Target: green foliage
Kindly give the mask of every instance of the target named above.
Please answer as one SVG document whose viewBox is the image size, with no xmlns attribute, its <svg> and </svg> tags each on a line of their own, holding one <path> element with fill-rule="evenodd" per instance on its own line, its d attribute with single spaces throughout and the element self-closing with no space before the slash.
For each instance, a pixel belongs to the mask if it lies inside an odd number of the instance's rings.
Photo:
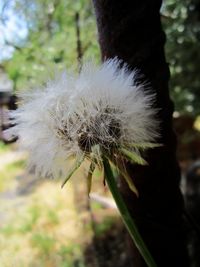
<svg viewBox="0 0 200 267">
<path fill-rule="evenodd" d="M 26 164 L 25 160 L 21 160 L 23 159 L 19 160 L 18 160 L 8 165 L 8 168 L 12 169 L 12 168 L 16 169 L 14 168 L 24 168 Z"/>
<path fill-rule="evenodd" d="M 200 108 L 199 104 L 200 96 L 199 63 L 200 61 L 200 18 L 198 14 L 200 5 L 200 0 L 191 0 L 181 1 L 169 0 L 164 2 L 162 13 L 164 14 L 163 19 L 163 23 L 167 36 L 166 50 L 167 60 L 168 60 L 171 72 L 171 80 L 170 84 L 172 96 L 176 106 L 176 110 L 182 113 L 192 113 L 195 115 L 200 113 Z"/>
<path fill-rule="evenodd" d="M 78 69 L 77 41 L 75 17 L 77 12 L 80 17 L 79 27 L 82 48 L 83 60 L 90 58 L 97 60 L 100 59 L 97 37 L 95 20 L 92 3 L 86 0 L 77 1 L 69 0 L 15 0 L 12 8 L 21 19 L 24 26 L 28 29 L 28 34 L 25 39 L 18 40 L 19 49 L 15 49 L 12 59 L 3 63 L 10 77 L 14 82 L 15 90 L 27 89 L 42 83 L 49 78 L 50 74 L 69 67 Z M 200 96 L 200 83 L 198 71 L 198 65 L 200 61 L 200 33 L 199 0 L 191 0 L 181 1 L 170 0 L 163 1 L 162 14 L 163 25 L 167 35 L 166 52 L 167 60 L 169 64 L 171 72 L 171 80 L 170 82 L 171 94 L 176 106 L 176 110 L 182 113 L 192 113 L 196 115 L 200 113 L 200 108 L 199 104 Z"/>
<path fill-rule="evenodd" d="M 59 220 L 56 210 L 55 210 L 51 209 L 53 210 L 48 210 L 47 213 L 47 218 L 50 224 L 51 223 L 53 225 L 57 225 L 59 222 Z"/>
<path fill-rule="evenodd" d="M 9 150 L 8 146 L 4 144 L 4 143 L 0 141 L 0 154 L 4 153 Z"/>
<path fill-rule="evenodd" d="M 99 53 L 97 41 L 95 19 L 93 13 L 92 5 L 90 1 L 83 0 L 79 1 L 67 0 L 69 1 L 61 0 L 33 0 L 35 1 L 16 0 L 14 8 L 16 13 L 21 16 L 24 23 L 28 29 L 28 35 L 25 40 L 21 40 L 20 49 L 15 50 L 12 59 L 4 63 L 8 72 L 10 77 L 14 82 L 16 90 L 26 89 L 37 85 L 48 78 L 50 74 L 66 68 L 74 66 L 78 69 L 77 50 L 77 41 L 75 16 L 78 12 L 80 19 L 79 23 L 80 31 L 80 35 L 83 57 L 86 59 L 91 57 L 93 58 L 97 58 Z"/>
<path fill-rule="evenodd" d="M 96 236 L 100 236 L 102 235 L 110 229 L 111 229 L 114 224 L 116 220 L 116 218 L 114 217 L 107 217 L 100 223 L 96 224 L 95 228 L 95 232 Z"/>
<path fill-rule="evenodd" d="M 32 239 L 31 241 L 33 246 L 37 248 L 38 248 L 39 252 L 40 251 L 42 255 L 49 256 L 53 250 L 55 245 L 55 239 L 52 237 L 46 234 L 42 233 L 34 233 L 36 234 L 32 235 Z"/>
<path fill-rule="evenodd" d="M 24 219 L 22 224 L 19 228 L 19 232 L 23 233 L 27 233 L 32 231 L 38 220 L 41 214 L 41 211 L 38 206 L 31 206 L 28 210 L 28 218 Z"/>
<path fill-rule="evenodd" d="M 12 163 L 5 164 L 5 167 L 2 166 L 0 169 L 0 193 L 7 189 L 9 189 L 10 186 L 13 182 L 13 177 L 14 179 L 16 178 L 12 176 L 15 174 L 16 174 L 16 176 L 21 174 L 22 172 L 22 168 L 24 165 L 24 161 L 22 160 L 18 160 Z"/>
<path fill-rule="evenodd" d="M 10 224 L 8 225 L 7 225 L 1 228 L 0 232 L 1 230 L 1 234 L 2 233 L 7 237 L 12 236 L 15 232 L 15 231 L 14 227 Z"/>
</svg>

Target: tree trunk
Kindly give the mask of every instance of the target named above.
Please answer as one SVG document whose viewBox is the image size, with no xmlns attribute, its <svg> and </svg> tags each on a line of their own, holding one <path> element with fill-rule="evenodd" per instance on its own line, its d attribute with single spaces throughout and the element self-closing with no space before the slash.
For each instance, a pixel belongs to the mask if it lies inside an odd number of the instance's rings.
<svg viewBox="0 0 200 267">
<path fill-rule="evenodd" d="M 127 63 L 131 69 L 137 68 L 144 74 L 144 78 L 151 83 L 151 90 L 156 96 L 156 100 L 155 107 L 159 109 L 158 116 L 160 123 L 161 137 L 159 141 L 165 146 L 148 151 L 146 158 L 149 163 L 149 166 L 128 165 L 127 167 L 139 191 L 140 195 L 138 199 L 130 190 L 122 180 L 121 192 L 132 215 L 137 222 L 138 228 L 155 260 L 159 267 L 187 267 L 188 263 L 184 236 L 182 215 L 183 211 L 183 201 L 181 193 L 179 189 L 180 173 L 179 167 L 176 158 L 176 138 L 172 128 L 172 122 L 173 104 L 169 97 L 168 82 L 170 76 L 164 53 L 165 35 L 161 26 L 159 9 L 160 10 L 162 0 L 93 0 L 97 21 L 99 36 L 99 41 L 103 59 L 118 57 Z M 134 267 L 142 267 L 146 266 L 138 251 L 134 245 L 132 245 L 132 258 Z"/>
<path fill-rule="evenodd" d="M 80 17 L 79 12 L 76 12 L 75 15 L 75 20 L 76 36 L 76 46 L 77 56 L 77 60 L 79 67 L 79 69 L 81 69 L 82 63 L 82 59 L 83 55 L 82 50 L 82 46 L 80 36 Z"/>
</svg>

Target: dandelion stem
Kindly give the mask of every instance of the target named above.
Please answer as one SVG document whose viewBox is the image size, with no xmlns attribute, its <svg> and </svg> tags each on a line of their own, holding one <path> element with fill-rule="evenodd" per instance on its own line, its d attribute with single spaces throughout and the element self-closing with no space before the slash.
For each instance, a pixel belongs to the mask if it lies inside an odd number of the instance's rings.
<svg viewBox="0 0 200 267">
<path fill-rule="evenodd" d="M 129 233 L 135 244 L 145 261 L 148 267 L 157 267 L 157 266 L 149 251 L 144 242 L 141 236 L 133 219 L 130 214 L 126 205 L 118 189 L 115 178 L 114 177 L 109 162 L 107 158 L 103 157 L 103 163 L 104 167 L 105 177 L 106 180 L 113 197 L 115 201 L 122 218 L 125 225 Z"/>
</svg>

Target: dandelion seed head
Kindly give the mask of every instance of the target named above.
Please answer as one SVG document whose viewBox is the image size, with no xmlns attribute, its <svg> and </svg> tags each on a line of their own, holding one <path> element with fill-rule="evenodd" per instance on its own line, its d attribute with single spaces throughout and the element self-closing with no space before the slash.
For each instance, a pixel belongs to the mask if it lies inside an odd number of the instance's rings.
<svg viewBox="0 0 200 267">
<path fill-rule="evenodd" d="M 136 84 L 137 73 L 128 71 L 126 66 L 120 68 L 120 62 L 116 59 L 106 61 L 100 67 L 91 62 L 84 65 L 79 75 L 74 75 L 67 73 L 62 74 L 56 77 L 54 81 L 49 81 L 44 88 L 40 88 L 23 94 L 21 106 L 12 115 L 16 124 L 10 131 L 19 137 L 19 142 L 22 147 L 30 152 L 30 168 L 34 167 L 37 174 L 56 177 L 66 175 L 67 165 L 67 161 L 71 156 L 78 157 L 84 154 L 91 154 L 93 146 L 98 145 L 105 151 L 111 153 L 113 149 L 119 146 L 135 149 L 129 147 L 131 143 L 152 142 L 157 138 L 158 123 L 155 118 L 156 112 L 152 107 L 153 96 L 144 92 L 145 86 Z"/>
</svg>

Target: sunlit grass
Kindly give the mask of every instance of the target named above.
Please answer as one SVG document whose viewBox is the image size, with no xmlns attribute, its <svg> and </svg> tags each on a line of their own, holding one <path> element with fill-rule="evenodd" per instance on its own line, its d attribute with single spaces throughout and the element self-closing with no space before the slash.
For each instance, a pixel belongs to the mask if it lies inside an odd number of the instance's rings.
<svg viewBox="0 0 200 267">
<path fill-rule="evenodd" d="M 18 160 L 12 163 L 6 164 L 5 164 L 6 166 L 0 168 L 0 193 L 8 189 L 13 185 L 16 183 L 15 178 L 20 175 L 23 174 L 24 170 L 25 161 L 23 160 Z"/>
<path fill-rule="evenodd" d="M 78 224 L 78 220 L 73 201 L 72 189 L 70 185 L 69 185 L 67 190 L 57 193 L 61 190 L 58 183 L 50 182 L 43 182 L 36 190 L 27 197 L 22 197 L 23 202 L 21 206 L 16 206 L 13 201 L 9 211 L 9 218 L 0 230 L 0 249 L 1 251 L 0 262 L 12 265 L 14 262 L 16 267 L 27 266 L 49 266 L 47 267 L 56 266 L 73 266 L 74 255 L 63 255 L 64 247 L 69 250 L 77 243 L 81 244 L 81 240 L 79 240 L 80 230 Z M 80 262 L 81 260 L 81 250 L 79 254 Z M 7 256 L 8 251 L 12 257 Z"/>
<path fill-rule="evenodd" d="M 0 142 L 0 154 L 5 153 L 7 151 L 9 151 L 9 147 L 6 145 L 1 141 Z"/>
<path fill-rule="evenodd" d="M 20 158 L 4 161 L 0 169 L 0 263 L 0 267 L 72 267 L 76 266 L 81 267 L 86 267 L 84 261 L 83 255 L 84 247 L 91 242 L 93 234 L 91 224 L 91 219 L 86 210 L 80 211 L 74 200 L 87 201 L 87 194 L 84 193 L 84 187 L 83 170 L 74 175 L 73 181 L 69 183 L 61 190 L 61 180 L 39 179 L 29 176 L 25 170 L 26 163 L 24 157 Z M 91 207 L 95 213 L 96 226 L 95 233 L 98 236 L 112 227 L 112 223 L 115 219 L 112 214 L 104 221 L 106 210 L 102 209 L 100 204 L 94 202 Z M 92 190 L 103 193 L 104 189 L 101 174 L 96 171 Z M 1 146 L 0 160 L 12 153 L 12 147 L 7 147 Z M 74 182 L 78 184 L 80 192 L 75 196 Z M 33 186 L 28 183 L 33 180 L 36 179 L 37 184 Z"/>
</svg>

